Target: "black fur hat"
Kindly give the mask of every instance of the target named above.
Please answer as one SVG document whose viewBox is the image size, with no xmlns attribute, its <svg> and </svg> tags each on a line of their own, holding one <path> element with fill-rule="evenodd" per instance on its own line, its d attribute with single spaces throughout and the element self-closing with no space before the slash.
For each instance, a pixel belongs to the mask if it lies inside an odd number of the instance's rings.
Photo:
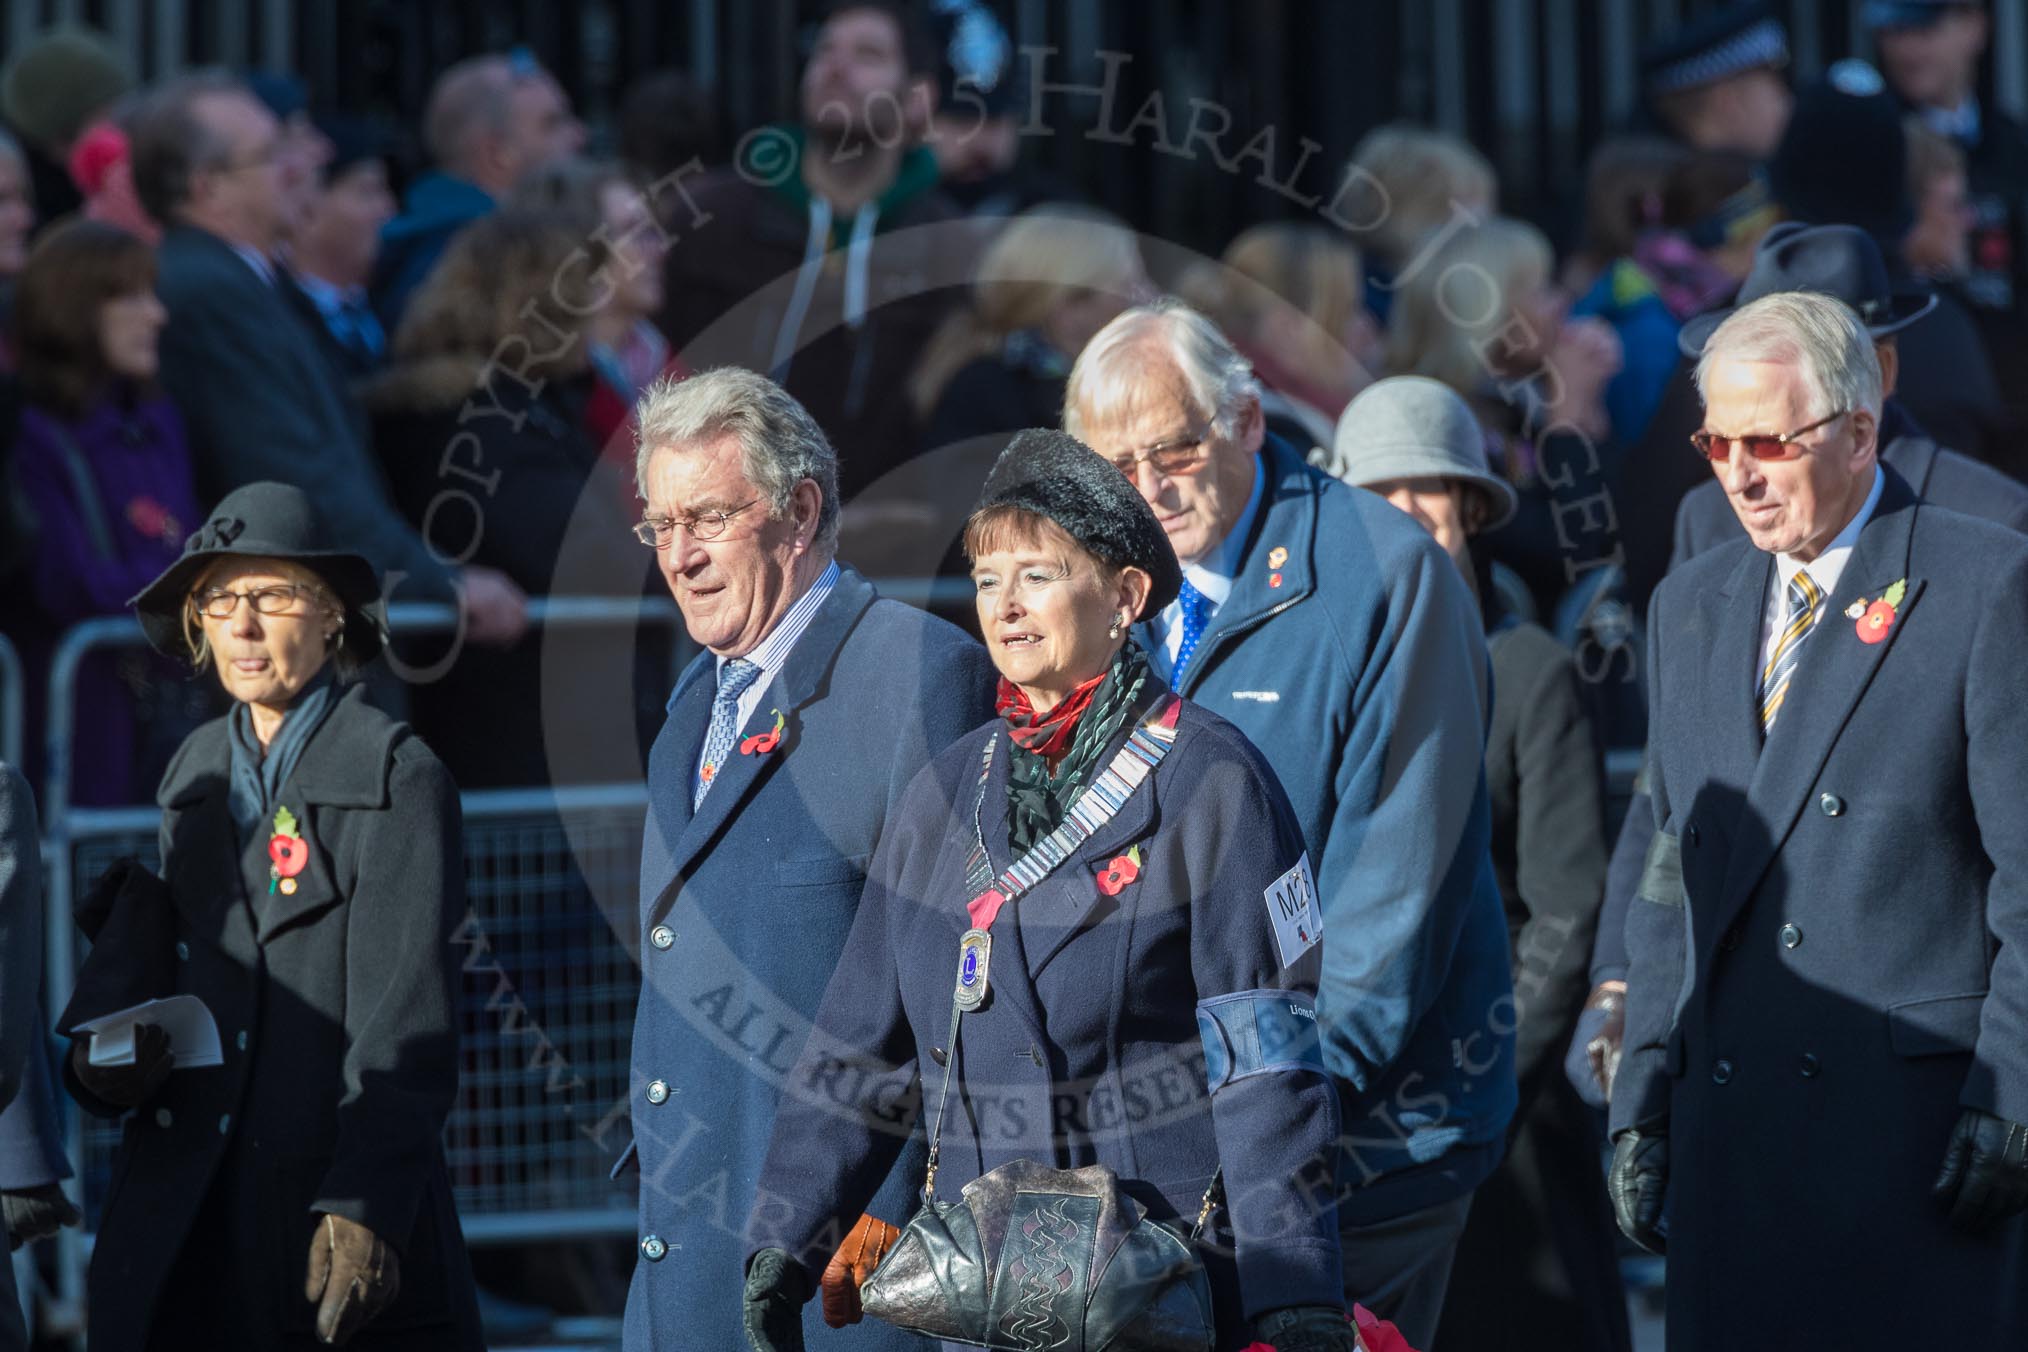
<svg viewBox="0 0 2028 1352">
<path fill-rule="evenodd" d="M 1013 506 L 1049 519 L 1093 555 L 1115 566 L 1139 568 L 1150 576 L 1153 584 L 1139 619 L 1158 613 L 1176 598 L 1182 581 L 1181 567 L 1163 529 L 1135 487 L 1112 464 L 1075 438 L 1055 429 L 1029 429 L 1017 433 L 997 459 L 985 483 L 974 513 L 1001 506 Z"/>
</svg>

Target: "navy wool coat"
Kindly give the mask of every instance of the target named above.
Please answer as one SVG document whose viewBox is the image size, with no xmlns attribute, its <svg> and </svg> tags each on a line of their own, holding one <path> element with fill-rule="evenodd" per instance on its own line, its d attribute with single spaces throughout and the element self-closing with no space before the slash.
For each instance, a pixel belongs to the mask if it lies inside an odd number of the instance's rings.
<svg viewBox="0 0 2028 1352">
<path fill-rule="evenodd" d="M 1273 1308 L 1342 1300 L 1337 1223 L 1329 1205 L 1327 1168 L 1338 1123 L 1336 1092 L 1319 1066 L 1287 1066 L 1233 1081 L 1208 1096 L 1197 1004 L 1228 993 L 1269 990 L 1311 1009 L 1321 948 L 1314 943 L 1283 965 L 1264 890 L 1304 855 L 1302 833 L 1266 761 L 1228 722 L 1186 702 L 1172 749 L 1117 814 L 995 923 L 988 1004 L 963 1020 L 935 1190 L 939 1201 L 959 1201 L 965 1183 L 1021 1158 L 1061 1168 L 1106 1164 L 1156 1220 L 1193 1220 L 1211 1176 L 1222 1164 L 1237 1257 L 1207 1256 L 1222 1349 L 1246 1344 L 1246 1318 Z M 775 1131 L 750 1227 L 751 1247 L 783 1247 L 817 1273 L 841 1228 L 857 1215 L 910 1138 L 907 1118 L 918 1096 L 933 1115 L 943 1076 L 960 939 L 968 927 L 967 856 L 982 839 L 996 875 L 1009 864 L 1006 746 L 997 720 L 946 751 L 916 780 L 878 857 L 859 918 L 817 1020 L 820 1033 L 797 1064 Z M 1138 848 L 1138 874 L 1110 897 L 1098 885 L 1111 861 Z M 982 798 L 979 788 L 983 747 L 1001 737 Z"/>
<path fill-rule="evenodd" d="M 306 746 L 276 801 L 294 812 L 311 855 L 293 894 L 271 892 L 266 830 L 239 847 L 227 800 L 230 751 L 225 718 L 203 725 L 181 747 L 160 784 L 162 871 L 173 916 L 109 922 L 83 968 L 62 1028 L 152 995 L 196 994 L 217 1019 L 224 1066 L 174 1070 L 154 1097 L 128 1113 L 88 1275 L 91 1352 L 181 1348 L 315 1348 L 314 1307 L 303 1292 L 316 1214 L 338 1214 L 368 1227 L 399 1253 L 400 1294 L 349 1345 L 384 1352 L 479 1348 L 478 1312 L 441 1143 L 456 1091 L 458 962 L 451 936 L 464 914 L 460 803 L 448 773 L 411 730 L 374 709 L 356 686 L 339 699 Z M 86 1091 L 65 1060 L 65 1084 L 85 1110 L 110 1117 L 119 1111 Z"/>
<path fill-rule="evenodd" d="M 909 783 L 930 758 L 990 714 L 996 678 L 984 648 L 953 626 L 877 594 L 858 573 L 841 567 L 841 576 L 763 695 L 741 738 L 769 732 L 779 709 L 784 733 L 773 750 L 728 756 L 696 816 L 690 794 L 716 688 L 715 661 L 705 653 L 682 674 L 651 758 L 638 918 L 642 984 L 633 1044 L 629 1108 L 634 1141 L 616 1173 L 634 1167 L 639 1175 L 639 1255 L 628 1298 L 624 1334 L 629 1351 L 743 1348 L 741 1297 L 746 1246 L 741 1233 L 782 1089 L 860 906 L 867 868 Z M 924 1342 L 872 1322 L 832 1333 L 812 1303 L 805 1330 L 819 1348 L 922 1349 Z M 911 1179 L 898 1178 L 868 1209 L 892 1222 L 903 1218 Z"/>
<path fill-rule="evenodd" d="M 1514 1010 L 1507 921 L 1489 855 L 1490 813 L 1484 766 L 1490 694 L 1482 616 L 1453 563 L 1414 521 L 1378 496 L 1334 481 L 1271 436 L 1260 454 L 1267 485 L 1226 600 L 1208 623 L 1178 692 L 1229 719 L 1263 752 L 1294 806 L 1322 896 L 1326 936 L 1318 1004 L 1327 1060 L 1344 1093 L 1340 1172 L 1341 1221 L 1360 1224 L 1399 1216 L 1464 1195 L 1494 1169 L 1516 1103 Z"/>
<path fill-rule="evenodd" d="M 2028 724 L 2020 677 L 2028 658 L 2028 541 L 2006 528 L 1923 504 L 1891 469 L 1795 675 L 1778 721 L 1763 746 L 1753 693 L 1762 615 L 1775 560 L 1742 540 L 1706 552 L 1665 579 L 1650 616 L 1650 791 L 1663 836 L 1681 853 L 1682 888 L 1632 902 L 1627 1047 L 1612 1103 L 1615 1132 L 1638 1126 L 1670 1135 L 1668 1331 L 1671 1349 L 1717 1347 L 1744 1335 L 1766 1346 L 2028 1346 L 2028 1221 L 2017 1217 L 1983 1240 L 1956 1233 L 1930 1195 L 1952 1126 L 1967 1106 L 2028 1122 L 2028 800 L 2021 792 Z M 1865 643 L 1847 610 L 1907 584 L 1884 640 Z"/>
</svg>

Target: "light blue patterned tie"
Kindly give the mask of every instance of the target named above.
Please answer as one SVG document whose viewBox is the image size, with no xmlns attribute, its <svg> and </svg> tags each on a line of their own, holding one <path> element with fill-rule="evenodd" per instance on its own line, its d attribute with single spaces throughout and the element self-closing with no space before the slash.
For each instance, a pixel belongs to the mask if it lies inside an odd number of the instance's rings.
<svg viewBox="0 0 2028 1352">
<path fill-rule="evenodd" d="M 1180 643 L 1170 683 L 1173 687 L 1179 683 L 1195 652 L 1213 609 L 1213 602 L 1185 579 L 1178 593 L 1181 632 Z"/>
<path fill-rule="evenodd" d="M 693 812 L 697 809 L 733 748 L 739 728 L 738 703 L 741 695 L 758 677 L 761 669 L 752 661 L 734 657 L 719 667 L 717 688 L 699 770 L 693 792 Z"/>
</svg>

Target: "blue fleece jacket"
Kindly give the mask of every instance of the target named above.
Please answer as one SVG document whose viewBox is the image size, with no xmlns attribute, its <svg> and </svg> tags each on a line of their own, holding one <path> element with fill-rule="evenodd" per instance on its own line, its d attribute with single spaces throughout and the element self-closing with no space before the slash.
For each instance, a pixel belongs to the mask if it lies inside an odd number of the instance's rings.
<svg viewBox="0 0 2028 1352">
<path fill-rule="evenodd" d="M 1483 767 L 1491 679 L 1479 613 L 1455 566 L 1420 526 L 1376 495 L 1334 481 L 1271 436 L 1261 452 L 1268 483 L 1227 598 L 1207 626 L 1178 690 L 1234 723 L 1262 750 L 1289 795 L 1304 833 L 1323 903 L 1325 946 L 1318 1005 L 1327 1062 L 1341 1084 L 1340 1223 L 1368 1223 L 1431 1206 L 1469 1191 L 1497 1164 L 1516 1101 L 1513 1000 L 1506 924 L 1489 857 L 1490 812 Z M 1142 625 L 1144 646 L 1159 650 L 1150 626 Z"/>
</svg>

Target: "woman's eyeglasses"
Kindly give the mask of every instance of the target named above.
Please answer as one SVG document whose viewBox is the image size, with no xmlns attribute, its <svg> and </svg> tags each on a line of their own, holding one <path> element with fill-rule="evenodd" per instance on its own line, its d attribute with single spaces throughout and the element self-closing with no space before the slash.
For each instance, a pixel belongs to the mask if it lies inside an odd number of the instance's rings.
<svg viewBox="0 0 2028 1352">
<path fill-rule="evenodd" d="M 731 520 L 761 500 L 757 498 L 735 508 L 707 511 L 684 517 L 650 517 L 634 524 L 633 533 L 642 544 L 659 549 L 666 549 L 673 543 L 676 529 L 681 525 L 693 539 L 704 541 L 714 540 L 723 534 Z"/>
<path fill-rule="evenodd" d="M 277 616 L 292 613 L 304 598 L 316 600 L 320 594 L 312 587 L 294 584 L 284 584 L 240 592 L 223 589 L 214 589 L 191 595 L 191 604 L 198 613 L 208 618 L 221 620 L 231 618 L 236 612 L 241 599 L 248 601 L 258 615 Z"/>
<path fill-rule="evenodd" d="M 1786 434 L 1751 434 L 1731 438 L 1704 429 L 1692 434 L 1690 440 L 1697 453 L 1703 458 L 1714 463 L 1729 463 L 1734 445 L 1742 446 L 1750 457 L 1759 461 L 1782 461 L 1799 457 L 1804 449 L 1797 443 L 1804 435 L 1846 416 L 1851 410 L 1843 410 Z"/>
<path fill-rule="evenodd" d="M 1166 476 L 1188 476 L 1200 472 L 1209 460 L 1203 436 L 1194 436 L 1189 439 L 1168 443 L 1122 456 L 1105 457 L 1129 480 L 1137 479 L 1139 466 L 1143 463 L 1150 464 L 1157 473 Z"/>
</svg>

